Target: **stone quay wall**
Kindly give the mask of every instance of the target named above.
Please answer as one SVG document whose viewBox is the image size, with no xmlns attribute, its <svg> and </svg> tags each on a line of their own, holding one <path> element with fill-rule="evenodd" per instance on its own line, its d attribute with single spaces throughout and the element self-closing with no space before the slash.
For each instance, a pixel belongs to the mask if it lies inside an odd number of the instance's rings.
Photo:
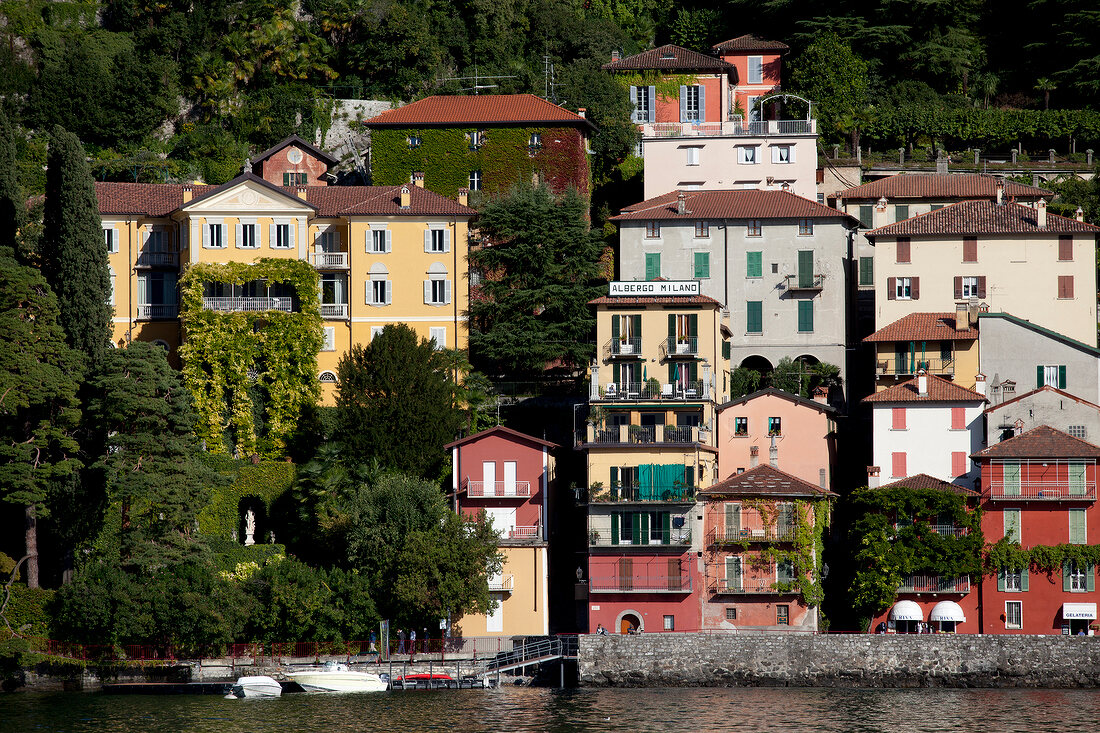
<svg viewBox="0 0 1100 733">
<path fill-rule="evenodd" d="M 1100 686 L 1100 637 L 1004 635 L 914 635 L 765 633 L 759 634 L 649 633 L 633 636 L 581 635 L 579 644 L 578 669 L 581 686 L 612 687 L 713 686 L 897 687 L 1038 687 L 1071 688 Z"/>
</svg>

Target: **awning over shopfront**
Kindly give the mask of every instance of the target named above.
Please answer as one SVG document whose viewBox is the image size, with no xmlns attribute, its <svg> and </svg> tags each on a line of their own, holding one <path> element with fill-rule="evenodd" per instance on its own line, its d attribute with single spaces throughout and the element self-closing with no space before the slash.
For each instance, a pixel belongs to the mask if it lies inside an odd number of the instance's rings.
<svg viewBox="0 0 1100 733">
<path fill-rule="evenodd" d="M 1093 620 L 1097 619 L 1097 603 L 1063 603 L 1062 616 L 1064 620 L 1078 619 L 1081 620 Z"/>
<path fill-rule="evenodd" d="M 895 621 L 923 621 L 924 619 L 920 606 L 914 601 L 903 600 L 896 603 L 891 610 L 890 615 L 890 620 Z"/>
<path fill-rule="evenodd" d="M 933 622 L 965 622 L 966 618 L 961 608 L 956 602 L 946 600 L 938 603 L 934 606 L 928 619 Z"/>
</svg>

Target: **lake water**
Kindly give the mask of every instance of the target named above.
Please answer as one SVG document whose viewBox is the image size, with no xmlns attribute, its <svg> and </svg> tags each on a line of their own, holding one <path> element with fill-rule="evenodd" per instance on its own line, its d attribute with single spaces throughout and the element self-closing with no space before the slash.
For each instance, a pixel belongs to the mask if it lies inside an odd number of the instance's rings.
<svg viewBox="0 0 1100 733">
<path fill-rule="evenodd" d="M 561 691 L 536 688 L 504 688 L 497 690 L 413 691 L 346 695 L 294 694 L 271 700 L 227 700 L 217 696 L 109 696 L 98 693 L 0 695 L 0 730 L 4 733 L 176 733 L 260 733 L 393 731 L 462 733 L 484 731 L 618 731 L 668 733 L 683 731 L 822 731 L 912 733 L 959 731 L 1014 733 L 1095 731 L 1100 720 L 1100 693 L 1087 690 L 845 690 L 769 688 L 578 690 Z"/>
</svg>

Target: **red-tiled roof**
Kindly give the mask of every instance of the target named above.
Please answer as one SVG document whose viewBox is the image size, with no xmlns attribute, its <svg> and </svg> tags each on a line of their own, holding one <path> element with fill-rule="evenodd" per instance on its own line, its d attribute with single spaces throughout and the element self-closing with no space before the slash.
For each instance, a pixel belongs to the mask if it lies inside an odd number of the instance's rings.
<svg viewBox="0 0 1100 733">
<path fill-rule="evenodd" d="M 719 43 L 712 47 L 712 51 L 716 53 L 738 51 L 772 51 L 785 52 L 789 50 L 789 46 L 781 42 L 766 40 L 754 34 L 747 34 Z"/>
<path fill-rule="evenodd" d="M 910 402 L 985 402 L 986 398 L 978 393 L 935 375 L 927 375 L 927 395 L 920 395 L 918 391 L 918 377 L 914 378 L 866 397 L 863 401 L 875 403 Z"/>
<path fill-rule="evenodd" d="M 618 216 L 610 217 L 612 221 L 664 220 L 731 219 L 824 218 L 857 220 L 842 212 L 783 190 L 703 190 L 681 191 L 675 190 L 668 193 L 623 208 Z M 678 196 L 682 193 L 685 198 L 685 214 L 678 214 Z"/>
<path fill-rule="evenodd" d="M 814 409 L 826 413 L 834 413 L 837 409 L 827 404 L 809 399 L 773 387 L 769 387 L 734 399 L 720 405 L 716 409 L 721 411 L 731 407 L 743 404 L 758 398 L 772 396 L 786 400 L 798 405 Z"/>
<path fill-rule="evenodd" d="M 986 198 L 995 201 L 997 177 L 984 174 L 898 174 L 836 192 L 839 199 L 878 199 L 884 196 L 888 199 L 975 199 Z M 1050 198 L 1054 193 L 1048 190 L 1005 180 L 1005 196 L 1007 200 L 1014 197 L 1037 200 L 1042 197 Z"/>
<path fill-rule="evenodd" d="M 952 204 L 931 212 L 866 232 L 866 237 L 926 236 L 937 237 L 949 235 L 1014 234 L 1100 234 L 1100 227 L 1053 214 L 1048 212 L 1046 227 L 1040 228 L 1037 223 L 1037 212 L 1035 208 L 1014 203 L 999 205 L 989 200 L 973 200 Z"/>
<path fill-rule="evenodd" d="M 1049 426 L 1041 425 L 1019 435 L 1000 442 L 974 454 L 972 458 L 978 460 L 1004 458 L 1100 458 L 1100 448 L 1082 439 L 1074 437 Z"/>
<path fill-rule="evenodd" d="M 900 488 L 941 490 L 965 496 L 979 496 L 980 493 L 971 489 L 944 481 L 926 474 L 920 473 L 891 483 L 872 488 L 871 490 L 880 490 Z"/>
<path fill-rule="evenodd" d="M 487 95 L 465 96 L 437 95 L 420 100 L 396 109 L 386 111 L 366 121 L 366 126 L 450 126 L 523 123 L 592 125 L 586 118 L 532 94 L 514 94 L 510 95 Z"/>
<path fill-rule="evenodd" d="M 313 155 L 331 166 L 339 162 L 338 160 L 326 152 L 306 141 L 294 133 L 291 136 L 278 143 L 274 146 L 256 155 L 251 161 L 255 164 L 265 160 L 279 151 L 291 145 L 296 145 L 308 151 Z"/>
<path fill-rule="evenodd" d="M 699 496 L 705 499 L 709 497 L 731 495 L 755 495 L 785 497 L 791 496 L 828 497 L 837 495 L 832 492 L 777 469 L 768 464 L 762 464 L 741 473 L 733 475 L 699 492 Z"/>
<path fill-rule="evenodd" d="M 448 449 L 484 438 L 493 435 L 500 435 L 503 437 L 516 439 L 544 446 L 550 449 L 555 449 L 561 447 L 557 444 L 543 440 L 519 431 L 500 425 L 490 428 L 454 441 L 445 445 L 444 448 Z"/>
<path fill-rule="evenodd" d="M 950 340 L 970 341 L 978 339 L 978 331 L 976 327 L 965 330 L 956 330 L 956 313 L 912 313 L 880 329 L 864 339 L 865 342 L 884 342 L 926 340 L 937 341 Z"/>
<path fill-rule="evenodd" d="M 688 305 L 695 304 L 713 306 L 721 306 L 720 302 L 713 298 L 701 295 L 681 296 L 663 296 L 629 296 L 625 297 L 615 296 L 602 296 L 589 301 L 588 305 L 636 305 L 640 306 L 653 305 Z"/>
<path fill-rule="evenodd" d="M 605 70 L 648 70 L 732 72 L 735 68 L 732 64 L 704 54 L 674 45 L 669 44 L 607 63 L 601 67 Z"/>
<path fill-rule="evenodd" d="M 250 182 L 268 190 L 281 197 L 286 197 L 315 210 L 317 206 L 299 198 L 294 188 L 281 187 L 274 184 L 261 177 L 254 174 L 249 170 L 231 180 L 218 186 L 212 186 L 200 194 L 196 194 L 192 199 L 181 207 L 186 209 L 208 198 L 212 197 L 246 182 Z"/>
<path fill-rule="evenodd" d="M 165 217 L 182 206 L 185 189 L 191 189 L 195 197 L 200 196 L 217 187 L 208 185 L 161 184 L 112 182 L 96 182 L 95 187 L 100 213 L 110 215 L 133 215 L 155 217 Z"/>
</svg>

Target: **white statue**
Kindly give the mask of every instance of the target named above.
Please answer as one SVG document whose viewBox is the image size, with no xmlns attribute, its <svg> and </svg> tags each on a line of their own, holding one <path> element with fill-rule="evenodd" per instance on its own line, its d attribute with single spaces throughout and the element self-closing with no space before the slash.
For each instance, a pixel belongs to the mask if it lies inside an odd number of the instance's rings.
<svg viewBox="0 0 1100 733">
<path fill-rule="evenodd" d="M 245 546 L 250 546 L 255 544 L 254 536 L 255 530 L 255 514 L 252 509 L 248 509 L 245 516 Z"/>
</svg>

